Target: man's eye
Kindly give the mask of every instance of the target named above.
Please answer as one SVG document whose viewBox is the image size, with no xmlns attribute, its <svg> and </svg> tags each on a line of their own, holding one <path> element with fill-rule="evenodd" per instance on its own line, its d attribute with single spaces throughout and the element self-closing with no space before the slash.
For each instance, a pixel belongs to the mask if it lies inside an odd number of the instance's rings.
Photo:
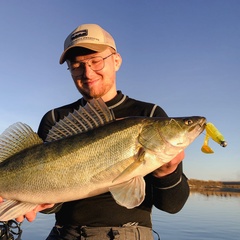
<svg viewBox="0 0 240 240">
<path fill-rule="evenodd" d="M 101 60 L 94 60 L 93 59 L 92 64 L 97 64 L 101 62 Z"/>
<path fill-rule="evenodd" d="M 80 65 L 80 63 L 73 63 L 72 65 L 71 63 L 71 68 L 74 69 L 79 67 Z"/>
</svg>

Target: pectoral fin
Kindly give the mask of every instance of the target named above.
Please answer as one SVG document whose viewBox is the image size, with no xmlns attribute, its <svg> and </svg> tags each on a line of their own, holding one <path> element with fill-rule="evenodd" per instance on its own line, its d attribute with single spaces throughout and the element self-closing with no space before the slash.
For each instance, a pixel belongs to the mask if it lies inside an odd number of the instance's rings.
<svg viewBox="0 0 240 240">
<path fill-rule="evenodd" d="M 36 207 L 37 207 L 37 204 L 21 202 L 13 200 L 7 200 L 1 203 L 0 204 L 0 221 L 6 221 L 17 218 L 18 217 L 24 215 L 28 212 L 32 210 Z"/>
<path fill-rule="evenodd" d="M 134 161 L 134 162 L 127 167 L 121 174 L 112 181 L 114 183 L 117 179 L 119 182 L 119 180 L 123 179 L 131 173 L 136 169 L 143 163 L 145 154 L 145 150 L 142 148 L 140 148 L 135 156 L 133 157 Z"/>
<path fill-rule="evenodd" d="M 126 182 L 122 183 L 109 188 L 109 190 L 111 193 L 113 197 L 118 204 L 127 208 L 130 209 L 140 205 L 143 201 L 145 197 L 145 182 L 142 176 L 138 176 Z"/>
</svg>

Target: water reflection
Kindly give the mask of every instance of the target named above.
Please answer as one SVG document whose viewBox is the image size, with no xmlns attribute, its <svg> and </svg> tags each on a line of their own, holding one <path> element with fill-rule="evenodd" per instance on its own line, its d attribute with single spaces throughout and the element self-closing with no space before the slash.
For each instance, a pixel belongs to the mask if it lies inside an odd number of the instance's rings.
<svg viewBox="0 0 240 240">
<path fill-rule="evenodd" d="M 238 240 L 240 233 L 239 224 L 240 226 L 240 197 L 217 196 L 210 194 L 206 195 L 192 192 L 184 208 L 178 214 L 170 214 L 154 209 L 152 217 L 153 219 L 153 228 L 160 234 L 161 240 L 211 240 L 215 239 L 222 240 Z M 32 223 L 24 222 L 22 226 L 23 231 L 22 240 L 44 240 L 48 234 L 54 223 L 54 215 L 49 215 L 39 214 L 36 220 Z"/>
<path fill-rule="evenodd" d="M 239 239 L 240 229 L 239 231 L 240 217 L 240 198 L 238 197 L 216 196 L 214 193 L 206 195 L 197 193 L 192 193 L 184 208 L 179 213 L 172 215 L 154 209 L 153 214 L 153 226 L 160 234 L 162 240 L 206 240 L 210 239 L 235 240 Z"/>
<path fill-rule="evenodd" d="M 229 181 L 210 181 L 212 180 L 207 181 L 192 179 L 191 178 L 188 182 L 192 193 L 200 193 L 207 196 L 223 196 L 225 197 L 230 196 L 240 197 L 240 182 L 238 181 L 231 182 Z"/>
</svg>

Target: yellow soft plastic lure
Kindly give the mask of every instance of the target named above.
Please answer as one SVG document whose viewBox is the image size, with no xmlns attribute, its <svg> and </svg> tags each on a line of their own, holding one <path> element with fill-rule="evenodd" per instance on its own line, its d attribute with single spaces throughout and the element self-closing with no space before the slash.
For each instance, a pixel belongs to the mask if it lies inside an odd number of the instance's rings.
<svg viewBox="0 0 240 240">
<path fill-rule="evenodd" d="M 201 151 L 208 154 L 210 153 L 214 153 L 214 152 L 208 144 L 210 138 L 212 138 L 212 139 L 223 147 L 225 147 L 227 146 L 227 142 L 225 141 L 224 137 L 219 131 L 211 122 L 207 123 L 205 128 L 206 132 L 206 136 L 205 136 L 203 145 L 201 149 Z"/>
</svg>

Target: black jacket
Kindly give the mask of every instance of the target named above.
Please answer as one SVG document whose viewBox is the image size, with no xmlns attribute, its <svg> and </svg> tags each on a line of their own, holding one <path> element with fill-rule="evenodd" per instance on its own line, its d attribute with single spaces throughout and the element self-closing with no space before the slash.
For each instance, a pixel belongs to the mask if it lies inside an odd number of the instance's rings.
<svg viewBox="0 0 240 240">
<path fill-rule="evenodd" d="M 175 213 L 181 210 L 185 203 L 189 195 L 189 187 L 185 176 L 182 171 L 182 162 L 176 170 L 176 171 L 169 175 L 162 178 L 155 178 L 150 174 L 145 177 L 146 185 L 146 194 L 145 199 L 141 205 L 133 209 L 128 209 L 117 204 L 109 192 L 90 198 L 64 203 L 56 214 L 56 220 L 59 225 L 64 225 L 93 226 L 97 227 L 106 226 L 121 226 L 124 224 L 131 222 L 136 222 L 140 225 L 150 227 L 152 226 L 151 219 L 151 213 L 153 205 L 159 209 L 171 213 Z M 139 101 L 130 98 L 118 91 L 117 96 L 106 104 L 113 111 L 116 118 L 132 116 L 166 117 L 167 115 L 162 108 L 153 104 Z M 45 140 L 49 130 L 55 123 L 74 110 L 79 108 L 79 105 L 83 106 L 87 102 L 82 98 L 75 102 L 52 110 L 46 113 L 42 119 L 38 131 L 39 136 L 44 140 Z"/>
</svg>

